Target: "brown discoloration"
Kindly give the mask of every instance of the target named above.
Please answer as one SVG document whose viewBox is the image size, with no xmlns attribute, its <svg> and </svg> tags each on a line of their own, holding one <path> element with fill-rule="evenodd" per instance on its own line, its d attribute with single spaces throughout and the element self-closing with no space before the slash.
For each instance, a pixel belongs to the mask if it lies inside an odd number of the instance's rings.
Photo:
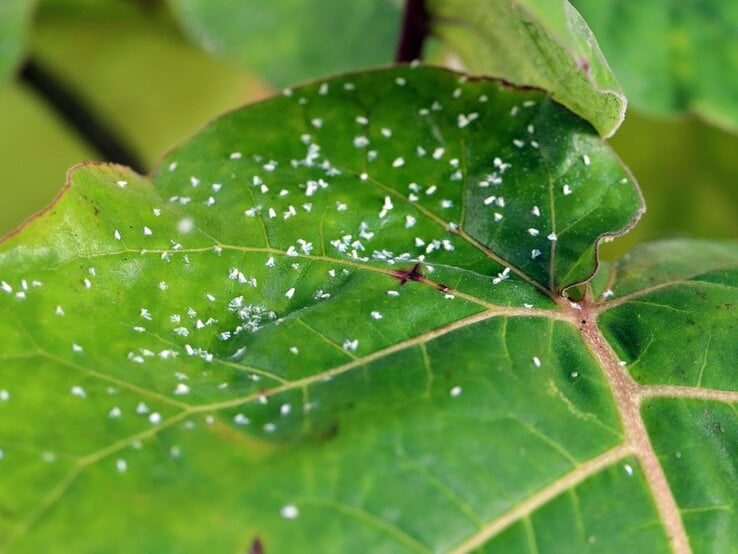
<svg viewBox="0 0 738 554">
<path fill-rule="evenodd" d="M 409 281 L 421 281 L 424 277 L 421 272 L 422 263 L 416 263 L 412 269 L 406 270 L 400 270 L 393 272 L 393 276 L 399 280 L 401 285 L 403 285 Z"/>
<path fill-rule="evenodd" d="M 264 554 L 264 550 L 263 545 L 259 537 L 255 537 L 252 543 L 247 552 L 247 554 Z"/>
<path fill-rule="evenodd" d="M 321 442 L 327 442 L 332 440 L 338 436 L 339 430 L 339 426 L 337 422 L 331 422 L 328 426 L 321 428 L 313 430 L 312 437 L 313 435 L 314 440 Z M 353 408 L 353 406 L 349 406 L 349 410 Z"/>
<path fill-rule="evenodd" d="M 582 69 L 586 75 L 589 75 L 590 69 L 590 63 L 588 59 L 584 57 L 580 59 L 579 64 Z"/>
<path fill-rule="evenodd" d="M 424 276 L 421 271 L 422 265 L 420 262 L 414 265 L 411 269 L 393 271 L 391 275 L 400 281 L 400 285 L 403 285 L 409 281 L 413 281 L 422 283 L 433 286 L 433 287 L 442 292 L 447 292 L 450 290 L 448 286 L 436 282 Z"/>
<path fill-rule="evenodd" d="M 80 195 L 90 206 L 92 210 L 95 217 L 99 216 L 100 212 L 100 210 L 99 206 L 97 202 L 94 198 L 91 198 L 86 195 Z"/>
</svg>

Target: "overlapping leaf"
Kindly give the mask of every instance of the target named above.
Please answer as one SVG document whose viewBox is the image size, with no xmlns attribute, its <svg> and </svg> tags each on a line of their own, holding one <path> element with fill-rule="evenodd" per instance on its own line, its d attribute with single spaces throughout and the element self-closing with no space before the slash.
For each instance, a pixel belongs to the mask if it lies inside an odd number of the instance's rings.
<svg viewBox="0 0 738 554">
<path fill-rule="evenodd" d="M 538 86 L 550 91 L 554 98 L 589 121 L 605 136 L 613 134 L 623 120 L 626 106 L 626 99 L 601 52 L 595 38 L 584 20 L 567 0 L 548 1 L 532 0 L 430 0 L 428 4 L 433 30 L 460 58 L 469 71 L 480 74 L 501 76 L 518 85 Z"/>
<path fill-rule="evenodd" d="M 638 249 L 623 262 L 612 267 L 606 275 L 615 283 L 602 292 L 602 296 L 618 298 L 600 320 L 606 335 L 629 365 L 630 372 L 637 381 L 644 384 L 665 384 L 727 390 L 736 390 L 736 376 L 733 369 L 738 356 L 738 344 L 735 340 L 737 324 L 734 304 L 738 274 L 736 245 L 731 243 L 688 241 L 657 242 Z M 674 343 L 682 347 L 675 350 Z"/>
<path fill-rule="evenodd" d="M 637 108 L 656 115 L 668 115 L 690 111 L 696 113 L 717 126 L 735 131 L 738 126 L 738 5 L 730 0 L 679 1 L 671 0 L 645 0 L 637 2 L 623 2 L 612 0 L 576 0 L 572 3 L 579 9 L 593 30 L 628 97 Z"/>
<path fill-rule="evenodd" d="M 618 355 L 640 369 L 612 321 L 634 305 L 630 295 L 662 267 L 625 266 L 621 284 L 604 284 L 609 303 L 568 306 L 558 292 L 592 274 L 597 237 L 625 229 L 642 208 L 635 186 L 593 128 L 542 93 L 426 68 L 401 68 L 331 79 L 229 114 L 168 155 L 150 181 L 117 166 L 82 165 L 71 172 L 67 192 L 44 214 L 4 242 L 0 253 L 0 465 L 0 534 L 8 551 L 35 552 L 59 545 L 72 552 L 134 551 L 401 552 L 469 551 L 474 548 L 522 551 L 534 543 L 640 551 L 663 552 L 680 520 L 663 516 L 671 491 L 653 480 L 661 471 L 636 412 L 624 410 L 635 397 L 658 396 L 653 409 L 696 409 L 707 401 L 719 407 L 722 429 L 733 432 L 736 422 L 727 418 L 735 380 L 708 381 L 726 392 L 685 387 L 705 395 L 689 401 L 634 383 L 632 399 L 617 388 L 622 370 L 592 324 L 598 313 Z M 701 426 L 666 435 L 659 430 L 660 418 L 645 417 L 659 456 L 679 447 L 684 463 L 711 462 L 710 486 L 729 492 L 734 461 L 725 449 L 688 450 L 686 445 L 714 440 Z M 663 464 L 678 506 L 697 515 L 683 516 L 691 541 L 709 550 L 709 525 L 734 523 L 733 499 L 720 497 L 721 512 L 680 484 L 694 475 L 669 460 Z M 714 335 L 724 337 L 735 316 L 715 319 Z M 720 302 L 736 300 L 727 274 Z M 654 335 L 670 331 L 653 315 Z M 727 246 L 721 255 L 731 264 L 736 254 Z M 726 372 L 724 360 L 710 375 Z"/>
<path fill-rule="evenodd" d="M 210 52 L 234 59 L 249 69 L 261 72 L 273 84 L 282 86 L 320 75 L 391 63 L 402 17 L 401 8 L 402 3 L 396 0 L 355 0 L 348 2 L 337 0 L 271 0 L 267 2 L 252 0 L 233 2 L 226 0 L 170 0 L 173 9 L 189 35 Z"/>
</svg>

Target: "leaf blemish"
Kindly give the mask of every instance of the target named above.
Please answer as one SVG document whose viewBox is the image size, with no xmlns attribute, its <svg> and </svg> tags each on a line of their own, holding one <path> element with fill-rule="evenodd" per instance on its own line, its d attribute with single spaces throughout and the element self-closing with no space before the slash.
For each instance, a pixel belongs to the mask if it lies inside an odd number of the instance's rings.
<svg viewBox="0 0 738 554">
<path fill-rule="evenodd" d="M 424 277 L 420 271 L 422 264 L 417 262 L 412 269 L 406 270 L 400 270 L 393 272 L 393 276 L 399 280 L 401 285 L 403 285 L 409 281 L 421 281 Z"/>
<path fill-rule="evenodd" d="M 410 269 L 392 271 L 391 275 L 400 281 L 400 285 L 403 285 L 409 281 L 419 282 L 433 285 L 438 290 L 442 292 L 447 292 L 450 290 L 447 286 L 428 279 L 421 273 L 422 263 L 418 262 Z"/>
<path fill-rule="evenodd" d="M 264 549 L 260 537 L 255 537 L 249 549 L 247 554 L 264 554 Z"/>
</svg>

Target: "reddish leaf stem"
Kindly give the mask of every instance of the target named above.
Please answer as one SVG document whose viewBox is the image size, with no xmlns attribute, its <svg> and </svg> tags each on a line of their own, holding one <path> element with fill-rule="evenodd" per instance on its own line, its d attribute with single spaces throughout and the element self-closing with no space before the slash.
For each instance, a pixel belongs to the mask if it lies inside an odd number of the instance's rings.
<svg viewBox="0 0 738 554">
<path fill-rule="evenodd" d="M 405 8 L 402 26 L 395 56 L 395 62 L 399 63 L 410 62 L 421 58 L 424 41 L 429 31 L 429 17 L 424 0 L 406 0 Z"/>
</svg>

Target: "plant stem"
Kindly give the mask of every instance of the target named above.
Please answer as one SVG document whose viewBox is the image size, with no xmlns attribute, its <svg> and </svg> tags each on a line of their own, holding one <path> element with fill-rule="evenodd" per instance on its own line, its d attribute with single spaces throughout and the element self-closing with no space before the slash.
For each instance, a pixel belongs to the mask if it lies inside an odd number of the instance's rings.
<svg viewBox="0 0 738 554">
<path fill-rule="evenodd" d="M 400 63 L 413 61 L 421 58 L 424 41 L 429 31 L 429 17 L 424 0 L 406 0 L 403 22 L 395 57 L 395 62 Z"/>
<path fill-rule="evenodd" d="M 113 129 L 104 122 L 77 94 L 40 64 L 37 60 L 29 58 L 22 67 L 20 73 L 20 80 L 38 95 L 83 139 L 107 161 L 125 165 L 142 174 L 146 172 L 144 165 L 138 156 Z"/>
</svg>

